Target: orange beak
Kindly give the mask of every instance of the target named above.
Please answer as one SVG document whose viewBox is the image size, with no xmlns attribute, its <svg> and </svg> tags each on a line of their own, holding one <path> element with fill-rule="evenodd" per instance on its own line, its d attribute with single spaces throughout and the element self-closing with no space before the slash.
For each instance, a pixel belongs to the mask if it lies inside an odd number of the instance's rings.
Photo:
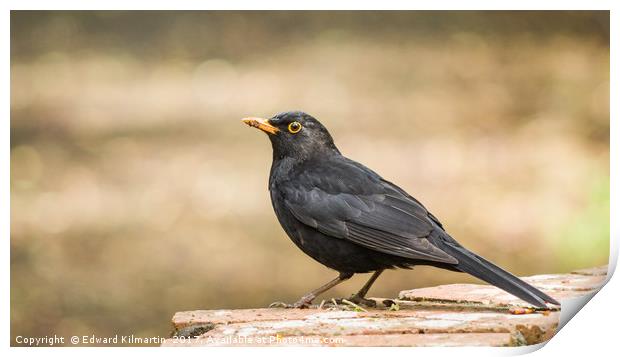
<svg viewBox="0 0 620 357">
<path fill-rule="evenodd" d="M 278 128 L 270 124 L 268 119 L 266 119 L 250 117 L 251 118 L 246 118 L 242 119 L 243 122 L 248 125 L 259 129 L 267 133 L 272 135 L 276 134 L 279 130 Z"/>
</svg>

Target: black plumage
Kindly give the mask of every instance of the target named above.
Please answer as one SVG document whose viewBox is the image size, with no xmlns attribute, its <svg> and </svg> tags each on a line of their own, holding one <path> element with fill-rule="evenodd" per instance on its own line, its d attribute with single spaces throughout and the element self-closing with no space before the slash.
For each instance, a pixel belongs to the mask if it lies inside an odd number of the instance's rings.
<svg viewBox="0 0 620 357">
<path fill-rule="evenodd" d="M 354 302 L 368 304 L 374 303 L 364 298 L 367 291 L 384 269 L 399 268 L 410 268 L 416 265 L 429 265 L 453 271 L 465 272 L 500 288 L 538 307 L 545 308 L 547 302 L 560 305 L 556 300 L 497 266 L 463 247 L 447 233 L 440 222 L 417 200 L 398 187 L 363 165 L 341 155 L 328 131 L 318 120 L 303 112 L 285 112 L 267 120 L 255 118 L 244 119 L 245 123 L 266 132 L 272 144 L 273 158 L 269 181 L 271 200 L 278 220 L 289 237 L 302 251 L 322 264 L 339 272 L 339 277 L 301 298 L 293 307 L 304 307 L 309 305 L 315 297 L 357 273 L 375 272 L 367 284 L 352 298 Z"/>
</svg>

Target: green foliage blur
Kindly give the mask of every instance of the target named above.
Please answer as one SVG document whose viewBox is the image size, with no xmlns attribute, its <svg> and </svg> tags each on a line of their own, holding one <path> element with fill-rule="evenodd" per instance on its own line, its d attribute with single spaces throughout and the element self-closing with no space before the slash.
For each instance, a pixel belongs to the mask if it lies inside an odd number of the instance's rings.
<svg viewBox="0 0 620 357">
<path fill-rule="evenodd" d="M 461 243 L 518 275 L 556 273 L 606 264 L 609 256 L 609 12 L 58 12 L 15 11 L 11 12 L 11 341 L 17 336 L 134 334 L 138 336 L 167 336 L 172 313 L 181 310 L 262 307 L 273 301 L 292 301 L 336 275 L 304 255 L 285 237 L 272 211 L 266 188 L 272 150 L 264 134 L 241 125 L 242 116 L 267 116 L 296 108 L 316 116 L 330 129 L 342 153 L 374 169 L 422 201 Z M 410 271 L 387 272 L 370 291 L 373 296 L 394 297 L 401 290 L 446 283 L 477 281 L 461 274 L 420 267 Z M 362 285 L 367 276 L 357 276 L 323 297 L 349 296 Z"/>
</svg>

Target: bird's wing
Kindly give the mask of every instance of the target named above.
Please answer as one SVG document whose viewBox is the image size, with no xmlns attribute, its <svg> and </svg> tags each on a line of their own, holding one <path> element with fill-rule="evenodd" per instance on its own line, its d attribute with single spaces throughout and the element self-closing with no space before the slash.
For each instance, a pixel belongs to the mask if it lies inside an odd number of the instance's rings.
<svg viewBox="0 0 620 357">
<path fill-rule="evenodd" d="M 440 229 L 423 206 L 396 186 L 382 179 L 375 173 L 360 164 L 350 161 L 343 161 L 322 165 L 317 169 L 300 173 L 296 179 L 283 184 L 279 189 L 283 193 L 285 205 L 299 221 L 318 230 L 327 235 L 337 238 L 346 239 L 373 250 L 401 257 L 453 264 L 459 263 L 456 259 L 432 244 L 428 237 L 435 230 Z"/>
</svg>

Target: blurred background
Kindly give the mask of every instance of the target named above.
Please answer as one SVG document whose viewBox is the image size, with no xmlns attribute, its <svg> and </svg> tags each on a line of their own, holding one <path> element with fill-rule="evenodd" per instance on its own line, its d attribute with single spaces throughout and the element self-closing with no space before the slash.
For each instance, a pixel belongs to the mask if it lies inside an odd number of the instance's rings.
<svg viewBox="0 0 620 357">
<path fill-rule="evenodd" d="M 274 301 L 292 301 L 336 275 L 306 256 L 287 239 L 273 214 L 267 188 L 272 149 L 265 135 L 241 124 L 242 116 L 268 116 L 295 108 L 314 115 L 330 129 L 342 153 L 369 166 L 422 201 L 461 243 L 518 275 L 558 273 L 607 263 L 609 252 L 609 12 L 56 12 L 12 11 L 11 22 L 11 344 L 16 336 L 133 334 L 143 337 L 168 335 L 172 313 L 182 310 L 263 307 Z M 389 271 L 372 288 L 371 296 L 394 297 L 401 290 L 447 283 L 479 281 L 461 274 L 420 267 L 410 271 Z M 358 275 L 321 298 L 348 296 L 364 283 L 368 275 Z"/>
</svg>

